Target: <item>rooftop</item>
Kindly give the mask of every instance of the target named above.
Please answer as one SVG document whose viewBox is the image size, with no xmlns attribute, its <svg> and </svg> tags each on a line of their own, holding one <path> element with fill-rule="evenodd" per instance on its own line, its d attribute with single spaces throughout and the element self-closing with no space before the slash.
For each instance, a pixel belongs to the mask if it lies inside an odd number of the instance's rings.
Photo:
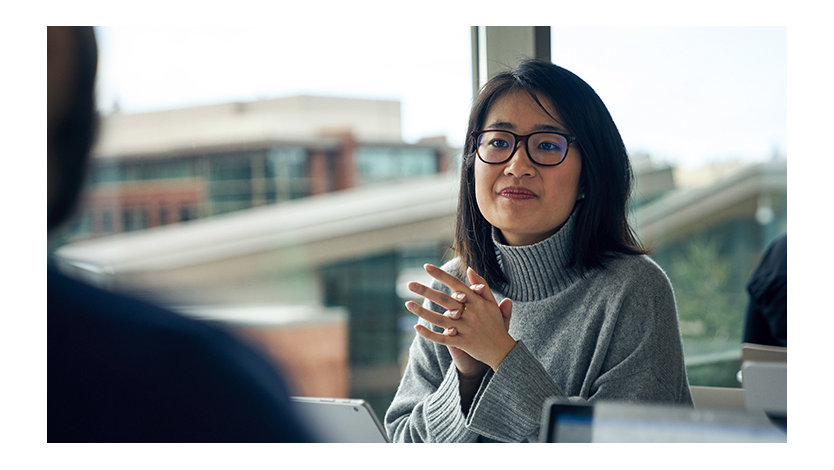
<svg viewBox="0 0 834 470">
<path fill-rule="evenodd" d="M 386 100 L 312 96 L 293 96 L 248 102 L 226 103 L 152 112 L 126 114 L 118 112 L 102 116 L 100 135 L 93 152 L 97 158 L 110 159 L 138 155 L 169 153 L 184 149 L 236 145 L 250 145 L 254 142 L 316 140 L 349 132 L 358 140 L 402 143 L 400 101 Z"/>
</svg>

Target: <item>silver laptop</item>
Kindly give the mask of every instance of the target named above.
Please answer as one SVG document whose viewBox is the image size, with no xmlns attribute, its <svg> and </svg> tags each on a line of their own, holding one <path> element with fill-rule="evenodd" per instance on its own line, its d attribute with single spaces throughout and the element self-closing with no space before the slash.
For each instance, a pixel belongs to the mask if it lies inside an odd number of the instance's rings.
<svg viewBox="0 0 834 470">
<path fill-rule="evenodd" d="M 385 443 L 390 441 L 383 427 L 370 406 L 365 400 L 359 399 L 326 398 L 318 397 L 297 397 L 290 397 L 293 405 L 299 414 L 310 426 L 313 432 L 318 435 L 322 442 L 333 443 Z"/>
<path fill-rule="evenodd" d="M 742 362 L 754 361 L 763 362 L 778 362 L 787 363 L 787 348 L 783 347 L 757 344 L 753 343 L 742 343 Z"/>
<path fill-rule="evenodd" d="M 539 442 L 597 442 L 620 443 L 642 442 L 657 443 L 698 443 L 786 442 L 786 430 L 777 426 L 763 413 L 756 413 L 743 410 L 721 409 L 708 409 L 679 406 L 614 402 L 581 403 L 555 399 L 550 399 L 544 406 Z"/>
</svg>

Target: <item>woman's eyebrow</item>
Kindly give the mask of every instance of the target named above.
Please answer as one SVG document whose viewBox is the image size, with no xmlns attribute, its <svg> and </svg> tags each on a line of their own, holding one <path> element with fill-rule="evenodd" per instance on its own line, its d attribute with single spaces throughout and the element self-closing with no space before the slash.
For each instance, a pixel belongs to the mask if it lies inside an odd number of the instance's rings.
<svg viewBox="0 0 834 470">
<path fill-rule="evenodd" d="M 498 121 L 492 123 L 485 127 L 495 129 L 515 129 L 515 126 L 511 123 L 504 121 Z"/>
<path fill-rule="evenodd" d="M 534 130 L 541 131 L 547 131 L 564 132 L 564 129 L 561 128 L 557 126 L 546 124 L 538 124 L 533 127 Z"/>
<path fill-rule="evenodd" d="M 534 131 L 543 131 L 566 132 L 563 128 L 553 125 L 547 124 L 538 124 L 532 127 Z M 497 121 L 488 125 L 487 128 L 492 129 L 503 129 L 512 130 L 516 128 L 514 124 L 504 121 Z"/>
</svg>

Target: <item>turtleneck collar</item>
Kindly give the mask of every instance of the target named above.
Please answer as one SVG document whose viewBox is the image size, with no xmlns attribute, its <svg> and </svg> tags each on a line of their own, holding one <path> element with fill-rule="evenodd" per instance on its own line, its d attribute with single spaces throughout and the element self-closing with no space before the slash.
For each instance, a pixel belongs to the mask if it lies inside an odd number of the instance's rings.
<svg viewBox="0 0 834 470">
<path fill-rule="evenodd" d="M 497 288 L 500 293 L 516 301 L 533 301 L 549 297 L 565 289 L 581 277 L 577 270 L 569 265 L 573 252 L 573 233 L 578 205 L 577 204 L 566 222 L 558 231 L 548 238 L 532 245 L 516 246 L 505 245 L 498 229 L 492 228 L 492 237 L 498 261 L 507 282 Z"/>
</svg>

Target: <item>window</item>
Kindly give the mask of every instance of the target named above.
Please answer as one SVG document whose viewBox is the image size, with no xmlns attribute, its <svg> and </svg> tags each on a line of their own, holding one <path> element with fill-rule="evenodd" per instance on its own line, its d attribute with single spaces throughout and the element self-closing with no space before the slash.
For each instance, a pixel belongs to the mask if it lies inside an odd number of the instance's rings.
<svg viewBox="0 0 834 470">
<path fill-rule="evenodd" d="M 287 24 L 279 28 L 99 28 L 99 104 L 103 122 L 87 206 L 100 196 L 113 205 L 101 214 L 100 246 L 112 248 L 115 232 L 130 231 L 158 252 L 154 259 L 190 260 L 181 271 L 156 270 L 148 287 L 194 311 L 220 304 L 241 311 L 252 304 L 267 305 L 274 320 L 290 325 L 301 310 L 312 324 L 337 307 L 348 311 L 341 325 L 349 338 L 345 359 L 357 380 L 342 388 L 310 391 L 323 396 L 354 396 L 373 400 L 376 411 L 383 414 L 396 387 L 413 317 L 403 307 L 397 280 L 413 275 L 424 262 L 442 263 L 450 254 L 452 221 L 438 223 L 446 232 L 411 226 L 399 231 L 373 227 L 363 232 L 350 223 L 418 179 L 455 179 L 472 96 L 470 28 L 435 24 L 428 36 L 423 25 L 400 23 L 358 29 L 350 25 L 321 28 Z M 674 284 L 692 384 L 732 385 L 738 365 L 739 321 L 744 302 L 743 283 L 767 242 L 785 230 L 785 32 L 777 28 L 705 28 L 701 29 L 573 28 L 551 27 L 553 60 L 588 80 L 608 106 L 625 140 L 638 178 L 632 213 L 638 232 Z M 666 215 L 695 208 L 712 209 L 713 218 L 693 217 L 672 228 L 663 225 Z M 172 233 L 192 239 L 202 256 L 181 256 L 189 245 L 166 246 L 161 235 Z M 752 187 L 739 204 L 729 204 L 728 187 Z M 749 183 L 763 175 L 777 183 L 764 188 Z M 114 278 L 122 276 L 120 260 L 110 258 Z M 167 227 L 150 232 L 151 214 Z M 202 220 L 179 228 L 176 221 Z M 711 293 L 709 307 L 698 300 Z M 750 92 L 768 99 L 747 100 Z M 240 319 L 230 314 L 223 320 L 234 323 Z"/>
<path fill-rule="evenodd" d="M 421 175 L 428 175 L 437 173 L 437 156 L 435 150 L 428 148 L 397 148 L 375 147 L 363 147 L 358 150 L 357 155 L 360 179 L 364 183 L 398 180 Z"/>
<path fill-rule="evenodd" d="M 631 215 L 641 240 L 652 250 L 652 256 L 668 274 L 675 291 L 690 384 L 739 387 L 735 374 L 740 368 L 740 347 L 747 298 L 745 284 L 768 243 L 786 231 L 787 210 L 786 145 L 786 33 L 784 28 L 587 28 L 552 26 L 552 60 L 587 80 L 605 102 L 626 143 L 637 178 Z M 775 184 L 760 184 L 765 179 Z"/>
<path fill-rule="evenodd" d="M 102 227 L 101 232 L 106 234 L 113 232 L 114 228 L 113 229 L 112 211 L 104 209 L 101 214 L 102 220 Z"/>
<path fill-rule="evenodd" d="M 179 209 L 179 217 L 181 222 L 185 222 L 192 219 L 192 209 L 184 206 Z"/>
<path fill-rule="evenodd" d="M 310 180 L 306 168 L 307 152 L 304 148 L 295 146 L 282 146 L 280 147 L 273 147 L 267 150 L 265 164 L 265 177 L 267 186 L 274 194 L 269 201 L 281 201 L 306 197 L 311 194 Z"/>
</svg>

